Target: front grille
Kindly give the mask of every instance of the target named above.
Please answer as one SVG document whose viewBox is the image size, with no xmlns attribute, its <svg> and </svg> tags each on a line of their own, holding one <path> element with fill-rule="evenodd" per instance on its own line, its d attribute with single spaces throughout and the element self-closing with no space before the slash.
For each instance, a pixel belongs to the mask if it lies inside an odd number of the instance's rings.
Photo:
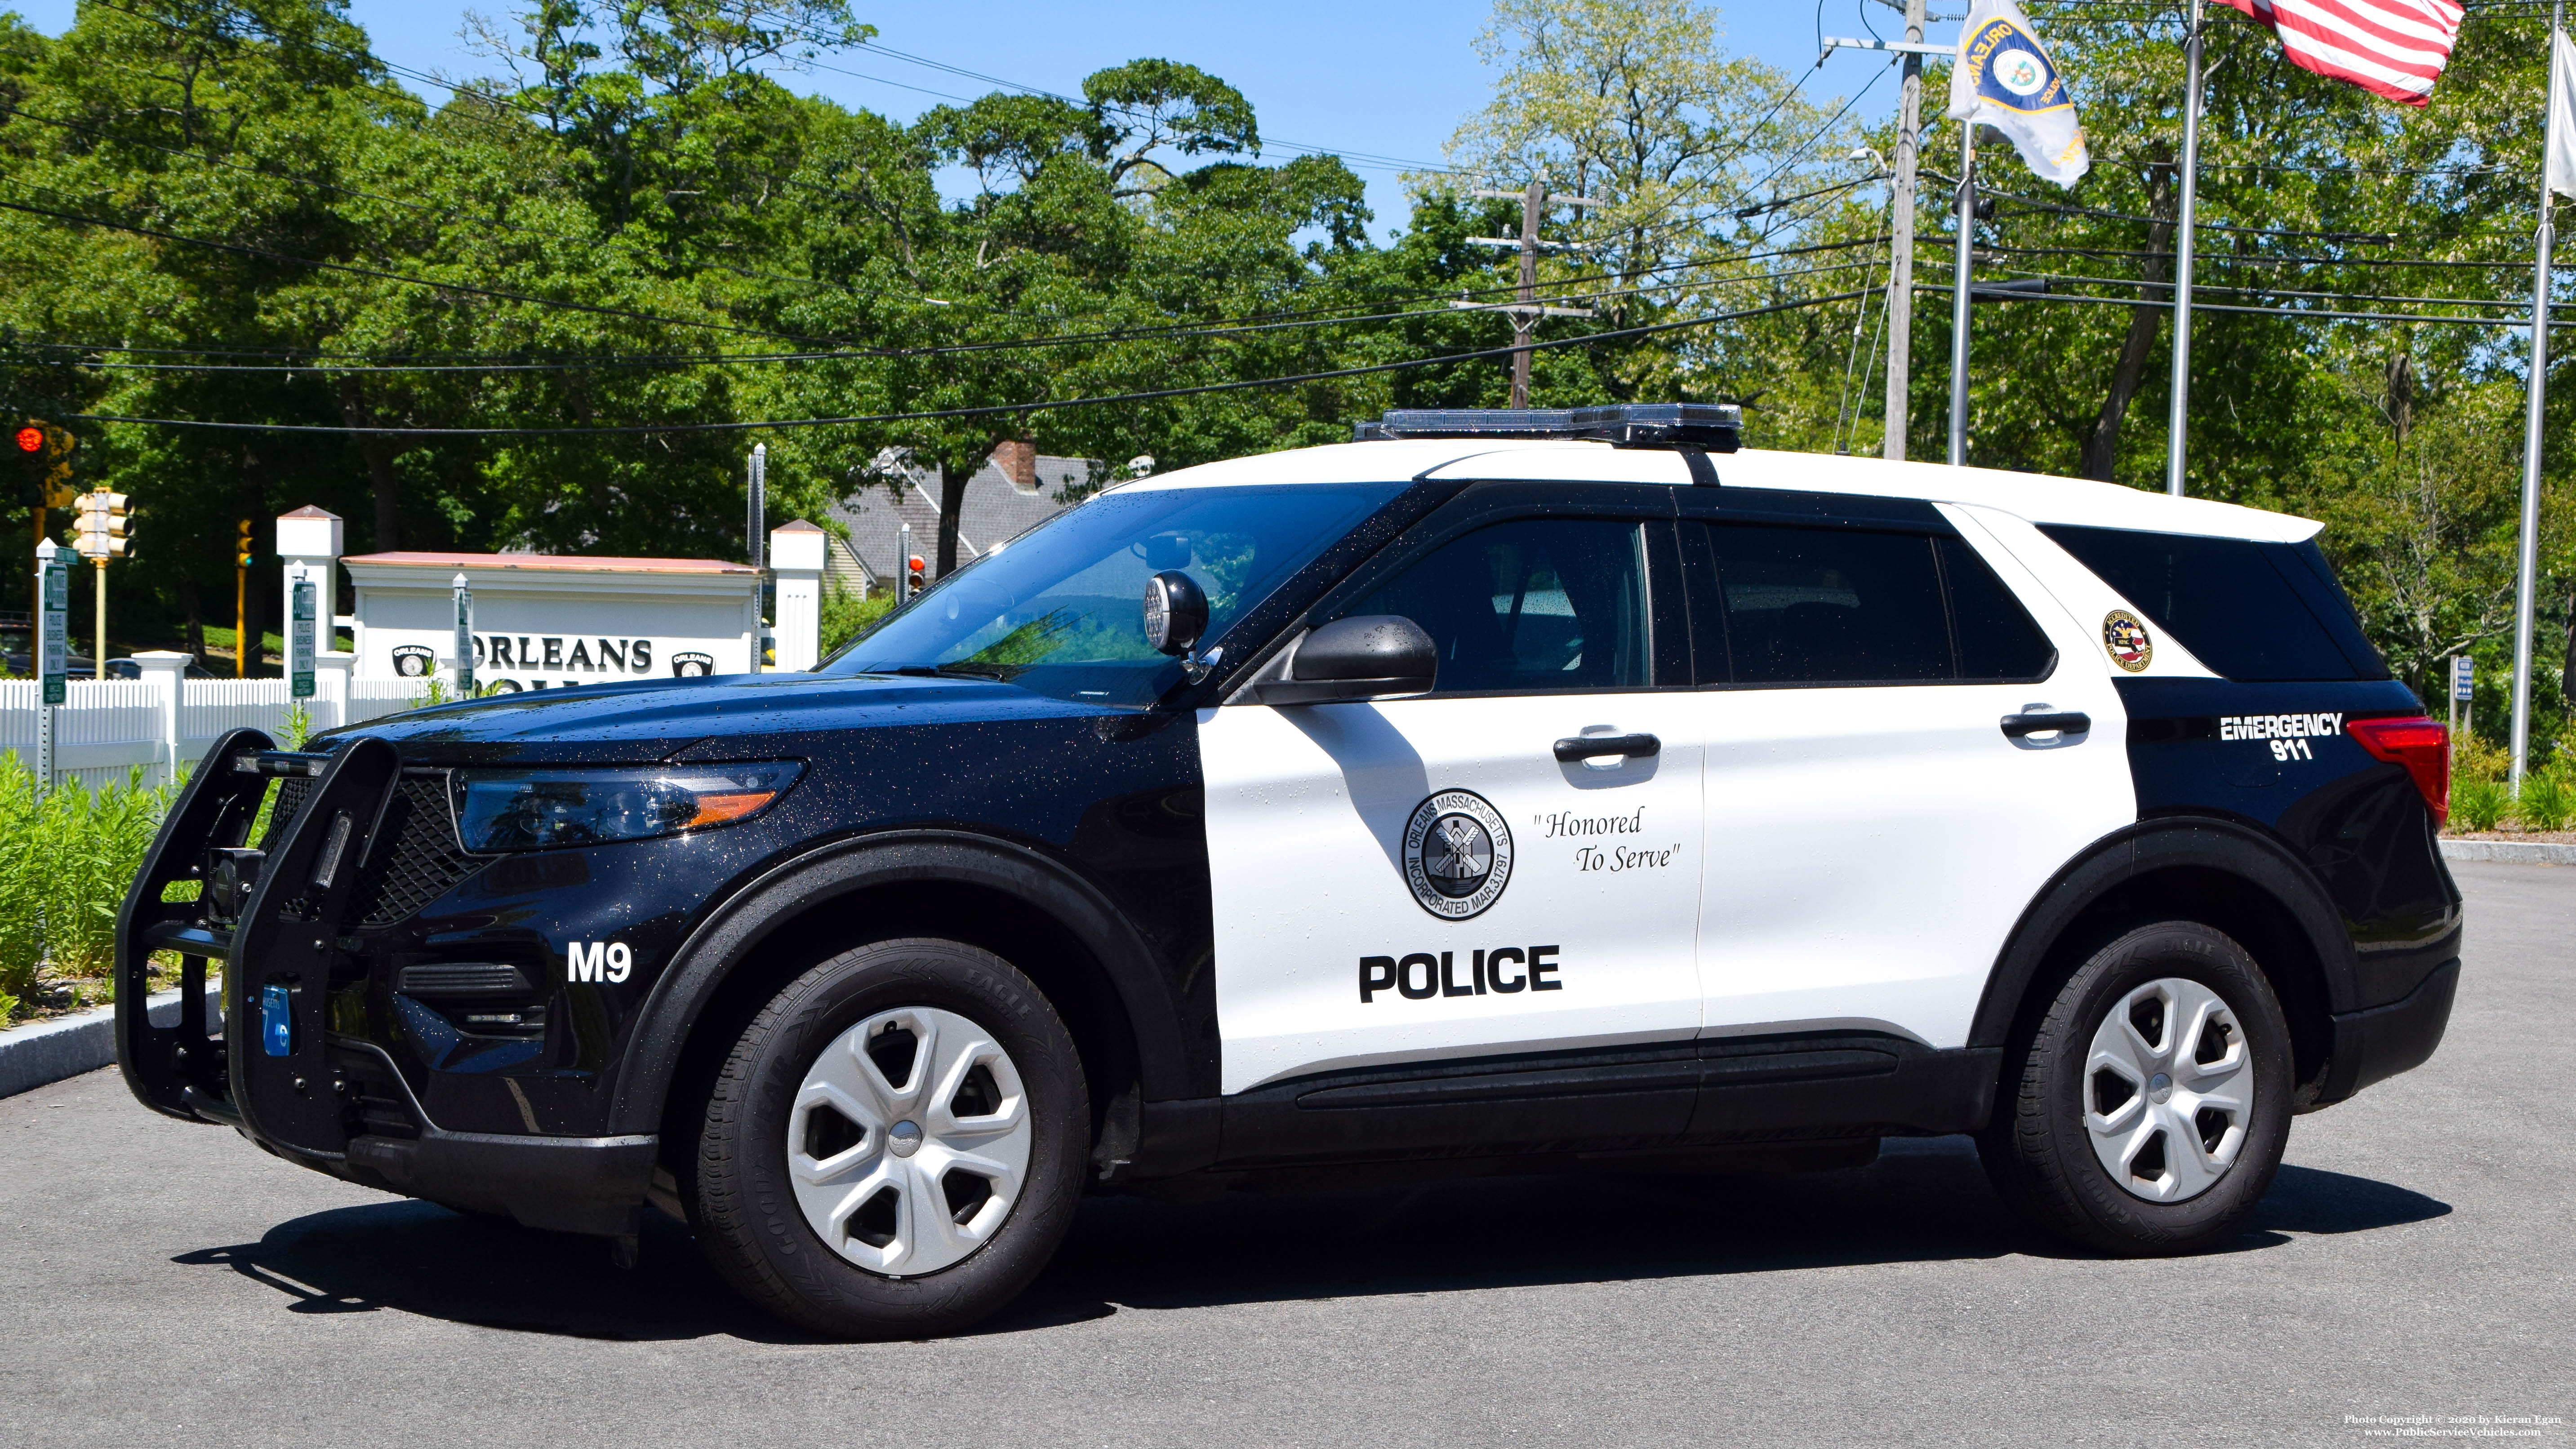
<svg viewBox="0 0 2576 1449">
<path fill-rule="evenodd" d="M 350 912 L 359 929 L 381 929 L 405 920 L 479 868 L 485 862 L 462 851 L 456 843 L 443 777 L 405 775 L 399 780 L 354 895 Z"/>
<path fill-rule="evenodd" d="M 516 966 L 499 963 L 426 963 L 404 967 L 397 977 L 397 990 L 406 994 L 425 997 L 481 996 L 527 996 L 532 989 L 526 975 Z"/>
<path fill-rule="evenodd" d="M 300 810 L 311 789 L 311 779 L 303 776 L 289 776 L 280 783 L 273 800 L 268 826 L 258 846 L 263 851 L 273 851 L 282 840 L 286 830 Z"/>
</svg>

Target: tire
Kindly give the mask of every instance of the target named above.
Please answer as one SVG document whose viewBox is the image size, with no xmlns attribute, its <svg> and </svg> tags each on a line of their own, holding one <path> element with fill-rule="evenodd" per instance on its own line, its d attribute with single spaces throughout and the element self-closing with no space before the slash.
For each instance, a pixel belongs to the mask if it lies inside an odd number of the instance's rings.
<svg viewBox="0 0 2576 1449">
<path fill-rule="evenodd" d="M 2078 1244 L 2124 1256 L 2176 1255 L 2210 1249 L 2238 1235 L 2270 1186 L 2286 1143 L 2294 1072 L 2288 1028 L 2275 995 L 2254 960 L 2226 934 L 2196 922 L 2166 921 L 2134 929 L 2098 950 L 2063 985 L 2035 1025 L 2007 1049 L 2001 1101 L 1977 1145 L 1988 1176 L 2006 1202 L 2034 1224 Z"/>
<path fill-rule="evenodd" d="M 780 992 L 749 1024 L 718 1073 L 699 1134 L 689 1218 L 718 1273 L 754 1303 L 803 1328 L 839 1338 L 920 1338 L 956 1331 L 1005 1305 L 1043 1269 L 1069 1226 L 1082 1191 L 1091 1115 L 1076 1049 L 1056 1011 L 1029 980 L 998 956 L 951 940 L 903 939 L 866 945 L 821 963 Z"/>
</svg>

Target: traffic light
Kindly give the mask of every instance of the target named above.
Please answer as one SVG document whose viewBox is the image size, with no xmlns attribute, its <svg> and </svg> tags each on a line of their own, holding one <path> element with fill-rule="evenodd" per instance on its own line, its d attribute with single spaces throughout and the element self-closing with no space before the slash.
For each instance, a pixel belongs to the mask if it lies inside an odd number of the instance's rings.
<svg viewBox="0 0 2576 1449">
<path fill-rule="evenodd" d="M 919 593 L 926 585 L 926 562 L 920 555 L 912 555 L 906 559 L 907 595 Z"/>
<path fill-rule="evenodd" d="M 43 429 L 34 425 L 26 425 L 15 430 L 10 454 L 12 471 L 11 480 L 16 502 L 22 506 L 33 506 L 43 498 L 46 439 Z"/>
<path fill-rule="evenodd" d="M 237 539 L 235 553 L 236 568 L 245 570 L 253 566 L 255 554 L 253 539 L 253 521 L 246 519 L 237 523 Z"/>
<path fill-rule="evenodd" d="M 74 440 L 68 432 L 31 420 L 13 431 L 7 453 L 13 467 L 11 482 L 15 502 L 22 507 L 61 506 L 68 501 L 64 491 L 70 475 Z"/>
<path fill-rule="evenodd" d="M 102 489 L 77 495 L 73 502 L 77 515 L 74 523 L 75 547 L 85 557 L 97 562 L 128 557 L 131 541 L 128 535 L 131 524 L 127 495 Z"/>
</svg>

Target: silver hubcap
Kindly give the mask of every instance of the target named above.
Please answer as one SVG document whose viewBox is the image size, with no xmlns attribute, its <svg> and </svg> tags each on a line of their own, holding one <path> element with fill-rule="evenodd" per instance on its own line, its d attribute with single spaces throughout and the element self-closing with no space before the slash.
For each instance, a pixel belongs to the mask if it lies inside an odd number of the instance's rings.
<svg viewBox="0 0 2576 1449">
<path fill-rule="evenodd" d="M 818 1236 L 846 1259 L 868 1270 L 900 1278 L 938 1271 L 963 1259 L 999 1231 L 1022 1191 L 1034 1135 L 1024 1087 L 1011 1059 L 985 1031 L 963 1015 L 936 1008 L 905 1008 L 877 1014 L 849 1029 L 825 1048 L 800 1087 L 788 1127 L 787 1157 L 800 1210 Z"/>
<path fill-rule="evenodd" d="M 2183 1202 L 2204 1193 L 2226 1173 L 2242 1150 L 2253 1104 L 2253 1074 L 2243 1031 L 2224 1001 L 2205 985 L 2185 978 L 2164 978 L 2136 988 L 2115 1004 L 2093 1034 L 2084 1080 L 2085 1125 L 2098 1160 L 2115 1181 L 2138 1198 L 2163 1203 Z"/>
</svg>

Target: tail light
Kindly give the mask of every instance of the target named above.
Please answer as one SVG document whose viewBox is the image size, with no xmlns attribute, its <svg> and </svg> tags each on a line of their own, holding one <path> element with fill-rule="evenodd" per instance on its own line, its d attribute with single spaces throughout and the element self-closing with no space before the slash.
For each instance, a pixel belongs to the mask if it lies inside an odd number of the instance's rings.
<svg viewBox="0 0 2576 1449">
<path fill-rule="evenodd" d="M 2373 757 L 2405 766 L 2438 827 L 2447 821 L 2449 781 L 2448 728 L 2441 722 L 2425 717 L 2350 720 L 2346 731 Z"/>
</svg>

